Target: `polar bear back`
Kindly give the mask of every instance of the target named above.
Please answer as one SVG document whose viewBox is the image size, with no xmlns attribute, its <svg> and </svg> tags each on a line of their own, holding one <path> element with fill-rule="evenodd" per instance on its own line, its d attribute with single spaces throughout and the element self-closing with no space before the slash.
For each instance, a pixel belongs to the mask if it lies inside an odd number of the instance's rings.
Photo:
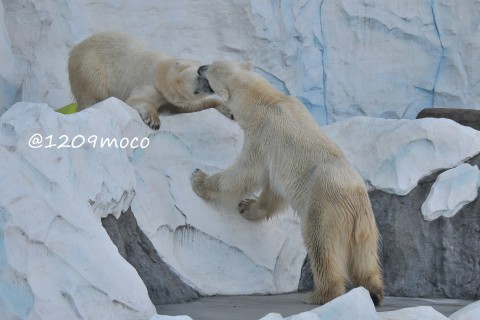
<svg viewBox="0 0 480 320">
<path fill-rule="evenodd" d="M 84 83 L 105 83 L 108 96 L 113 96 L 122 100 L 126 100 L 134 87 L 141 85 L 150 85 L 153 81 L 155 67 L 159 60 L 169 57 L 162 53 L 151 50 L 140 42 L 129 36 L 121 33 L 111 32 L 102 32 L 94 35 L 79 44 L 72 49 L 70 56 L 69 73 L 80 79 L 84 79 Z"/>
</svg>

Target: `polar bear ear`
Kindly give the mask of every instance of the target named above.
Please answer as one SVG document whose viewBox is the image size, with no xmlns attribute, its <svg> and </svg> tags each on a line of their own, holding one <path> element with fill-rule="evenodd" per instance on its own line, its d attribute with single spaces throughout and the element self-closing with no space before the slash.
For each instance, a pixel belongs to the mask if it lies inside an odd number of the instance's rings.
<svg viewBox="0 0 480 320">
<path fill-rule="evenodd" d="M 187 68 L 188 66 L 188 64 L 184 62 L 186 61 L 176 60 L 175 65 L 176 70 L 180 72 L 181 71 Z"/>
<path fill-rule="evenodd" d="M 220 92 L 217 93 L 224 102 L 227 102 L 229 99 L 229 93 L 227 89 L 225 88 L 222 89 L 218 91 Z"/>
<path fill-rule="evenodd" d="M 252 61 L 248 61 L 248 62 L 241 63 L 240 65 L 242 69 L 249 71 L 251 71 L 253 67 L 253 63 Z"/>
</svg>

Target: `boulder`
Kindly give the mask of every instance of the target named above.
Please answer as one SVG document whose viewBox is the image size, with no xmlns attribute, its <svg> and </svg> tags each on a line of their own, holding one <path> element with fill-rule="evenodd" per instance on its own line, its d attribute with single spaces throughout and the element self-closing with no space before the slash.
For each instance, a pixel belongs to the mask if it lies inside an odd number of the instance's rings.
<svg viewBox="0 0 480 320">
<path fill-rule="evenodd" d="M 422 110 L 421 110 L 417 116 L 417 119 L 424 118 L 443 118 L 450 119 L 456 122 L 465 126 L 468 126 L 477 130 L 480 130 L 480 110 L 470 109 L 439 108 L 427 108 Z"/>
<path fill-rule="evenodd" d="M 332 319 L 339 320 L 362 319 L 375 320 L 379 319 L 369 293 L 365 288 L 361 287 L 350 290 L 345 294 L 321 306 L 310 311 L 309 312 L 317 316 L 318 319 Z M 294 315 L 292 318 L 286 318 L 292 320 L 296 319 Z"/>
<path fill-rule="evenodd" d="M 308 311 L 285 318 L 283 318 L 279 313 L 271 313 L 260 319 L 261 320 L 319 320 L 324 319 L 347 320 L 355 319 L 370 320 L 380 320 L 369 294 L 367 290 L 361 287 L 359 287 L 350 291 L 343 295 L 321 306 Z"/>
<path fill-rule="evenodd" d="M 123 125 L 134 127 L 143 123 L 139 117 L 134 118 L 119 100 L 113 99 L 74 115 L 64 116 L 43 104 L 19 103 L 8 109 L 0 119 L 0 158 L 2 162 L 0 173 L 0 257 L 0 319 L 105 319 L 112 318 L 141 320 L 150 318 L 155 312 L 155 308 L 148 296 L 147 289 L 134 268 L 120 255 L 101 224 L 101 218 L 111 214 L 117 216 L 128 208 L 135 194 L 136 182 L 128 151 L 124 149 L 93 147 L 90 143 L 76 148 L 59 146 L 63 142 L 62 135 L 70 136 L 69 145 L 77 135 L 117 138 L 121 139 L 125 133 Z M 39 134 L 45 137 L 41 143 Z"/>
<path fill-rule="evenodd" d="M 417 185 L 420 179 L 440 170 L 452 168 L 462 163 L 480 152 L 480 132 L 468 127 L 460 125 L 449 119 L 435 119 L 399 120 L 362 117 L 355 117 L 323 127 L 326 134 L 341 147 L 349 161 L 355 166 L 370 188 L 384 191 L 391 194 L 406 195 Z"/>
<path fill-rule="evenodd" d="M 419 307 L 405 308 L 393 311 L 379 312 L 378 314 L 382 320 L 415 320 L 419 319 L 426 320 L 449 320 L 448 318 L 431 307 L 429 306 L 421 306 Z"/>
<path fill-rule="evenodd" d="M 468 164 L 464 163 L 452 169 L 447 170 L 443 172 L 438 176 L 421 208 L 422 214 L 425 220 L 432 221 L 440 216 L 451 217 L 455 215 L 462 207 L 476 199 L 478 195 L 478 189 L 480 186 L 480 171 L 477 166 L 472 166 Z"/>
<path fill-rule="evenodd" d="M 376 190 L 370 193 L 371 201 L 382 237 L 381 249 L 383 269 L 387 294 L 398 296 L 421 297 L 440 297 L 466 299 L 479 299 L 480 275 L 480 239 L 478 235 L 480 231 L 480 197 L 466 205 L 451 218 L 440 217 L 432 221 L 425 221 L 421 213 L 421 207 L 437 177 L 438 173 L 423 179 L 415 189 L 407 195 L 402 197 L 389 194 Z M 480 154 L 467 162 L 473 165 L 480 165 Z"/>
</svg>

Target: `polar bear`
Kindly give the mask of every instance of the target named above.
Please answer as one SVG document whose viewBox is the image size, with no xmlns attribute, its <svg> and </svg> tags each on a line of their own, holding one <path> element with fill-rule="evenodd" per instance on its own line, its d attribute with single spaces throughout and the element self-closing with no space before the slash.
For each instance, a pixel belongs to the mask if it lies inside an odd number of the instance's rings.
<svg viewBox="0 0 480 320">
<path fill-rule="evenodd" d="M 311 263 L 316 289 L 305 298 L 306 303 L 323 304 L 345 293 L 348 279 L 354 285 L 368 289 L 374 303 L 378 305 L 384 297 L 384 289 L 377 249 L 379 234 L 364 181 L 348 161 L 338 146 L 326 136 L 301 102 L 276 90 L 262 77 L 251 71 L 251 63 L 240 64 L 232 61 L 216 61 L 210 65 L 199 67 L 199 74 L 208 79 L 210 86 L 220 96 L 235 115 L 236 120 L 244 132 L 244 144 L 241 152 L 231 166 L 224 171 L 210 176 L 197 168 L 191 176 L 192 188 L 199 197 L 210 201 L 229 200 L 239 201 L 238 210 L 245 219 L 256 220 L 270 218 L 288 204 L 298 213 L 301 223 L 302 235 Z M 258 199 L 241 199 L 258 189 L 262 189 Z"/>
<path fill-rule="evenodd" d="M 154 130 L 159 129 L 160 123 L 158 109 L 165 104 L 170 111 L 192 112 L 214 107 L 230 118 L 231 113 L 218 97 L 214 96 L 208 82 L 197 74 L 197 70 L 200 64 L 195 61 L 173 58 L 163 53 L 149 49 L 140 42 L 126 34 L 114 32 L 100 32 L 89 37 L 72 48 L 68 62 L 69 77 L 72 93 L 80 110 L 112 96 L 122 100 L 138 111 L 144 122 Z"/>
</svg>

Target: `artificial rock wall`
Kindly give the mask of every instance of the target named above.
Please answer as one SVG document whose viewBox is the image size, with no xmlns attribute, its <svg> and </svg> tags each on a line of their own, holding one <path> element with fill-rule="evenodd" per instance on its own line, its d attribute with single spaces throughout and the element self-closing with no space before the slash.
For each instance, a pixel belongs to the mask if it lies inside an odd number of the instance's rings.
<svg viewBox="0 0 480 320">
<path fill-rule="evenodd" d="M 128 32 L 153 47 L 171 55 L 197 59 L 208 63 L 215 59 L 252 60 L 260 73 L 282 90 L 300 98 L 321 125 L 354 115 L 363 115 L 388 118 L 414 118 L 421 109 L 428 107 L 480 108 L 480 61 L 477 56 L 480 46 L 480 3 L 474 0 L 409 0 L 405 1 L 357 0 L 223 1 L 112 1 L 67 0 L 63 1 L 1 0 L 0 8 L 0 112 L 17 101 L 45 102 L 54 107 L 60 107 L 71 102 L 66 64 L 68 53 L 71 47 L 94 32 L 112 30 Z"/>
</svg>

